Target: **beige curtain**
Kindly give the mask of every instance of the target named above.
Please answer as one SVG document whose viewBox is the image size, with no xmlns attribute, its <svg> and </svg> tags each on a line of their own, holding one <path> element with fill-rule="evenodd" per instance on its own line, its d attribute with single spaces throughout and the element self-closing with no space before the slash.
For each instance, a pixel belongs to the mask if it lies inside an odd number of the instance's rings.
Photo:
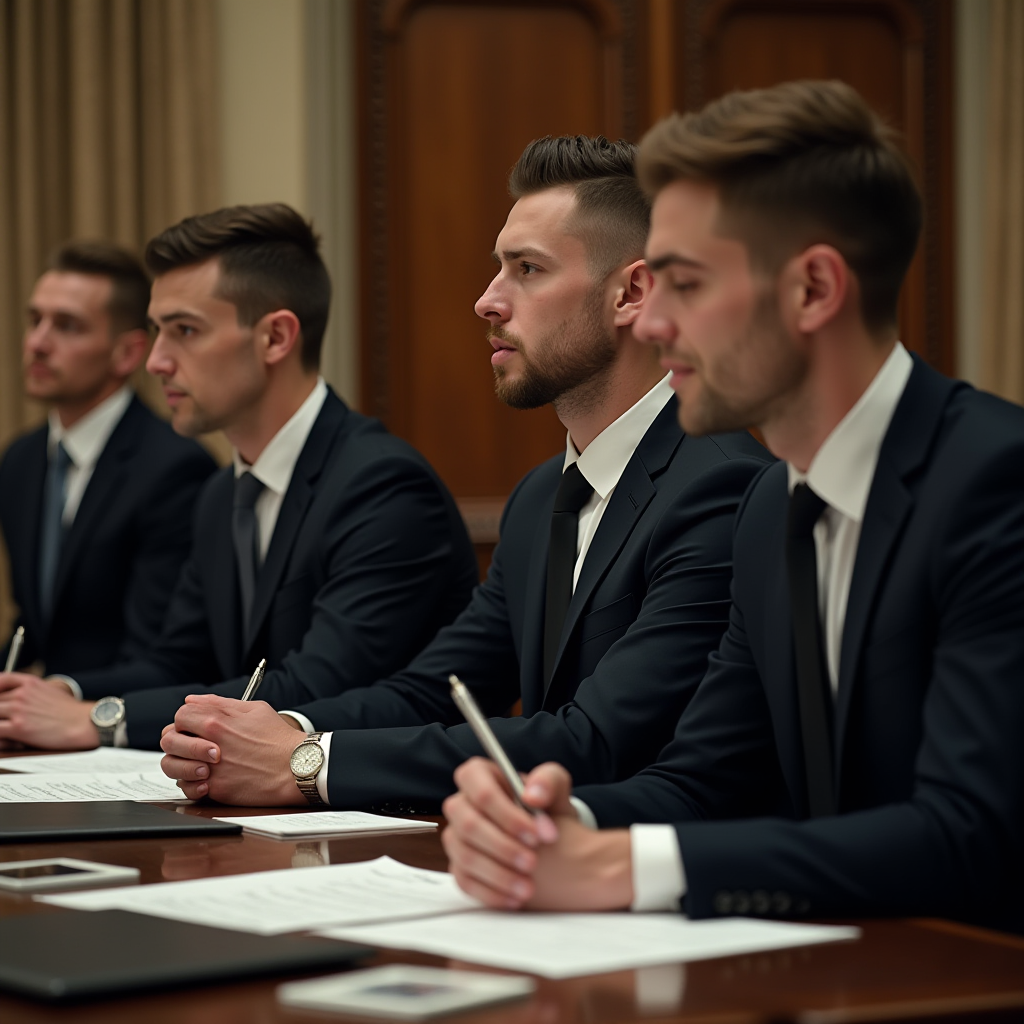
<svg viewBox="0 0 1024 1024">
<path fill-rule="evenodd" d="M 1024 0 L 991 0 L 991 53 L 988 95 L 989 109 L 984 272 L 985 296 L 981 343 L 981 385 L 987 389 L 1019 403 L 1024 403 Z"/>
<path fill-rule="evenodd" d="M 26 300 L 51 248 L 72 237 L 108 238 L 139 251 L 149 236 L 181 217 L 219 206 L 215 7 L 209 0 L 0 0 L 0 449 L 15 434 L 42 419 L 44 410 L 22 398 L 20 348 Z M 10 607 L 5 594 L 8 573 L 0 570 L 0 636 L 4 635 Z M 152 397 L 152 384 L 143 378 L 140 387 Z"/>
</svg>

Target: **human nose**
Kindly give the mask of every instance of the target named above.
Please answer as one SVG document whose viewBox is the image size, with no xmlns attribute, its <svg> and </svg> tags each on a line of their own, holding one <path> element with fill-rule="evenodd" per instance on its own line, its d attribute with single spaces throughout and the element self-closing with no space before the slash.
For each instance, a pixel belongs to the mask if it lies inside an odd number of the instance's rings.
<svg viewBox="0 0 1024 1024">
<path fill-rule="evenodd" d="M 146 362 L 146 369 L 152 375 L 160 377 L 172 377 L 176 367 L 173 360 L 167 350 L 167 346 L 163 341 L 163 333 L 159 332 L 154 341 L 149 355 Z"/>
<path fill-rule="evenodd" d="M 652 289 L 652 293 L 642 308 L 634 324 L 634 335 L 636 339 L 644 343 L 662 346 L 669 344 L 674 340 L 678 332 L 676 325 L 670 316 L 662 309 L 656 289 Z"/>
<path fill-rule="evenodd" d="M 24 337 L 24 345 L 26 352 L 33 354 L 42 354 L 52 349 L 52 340 L 50 336 L 49 327 L 45 320 L 40 320 L 38 323 L 31 325 L 26 329 Z"/>
<path fill-rule="evenodd" d="M 474 310 L 477 315 L 495 325 L 506 322 L 511 318 L 511 304 L 502 296 L 500 286 L 500 272 L 493 280 L 474 305 Z"/>
</svg>

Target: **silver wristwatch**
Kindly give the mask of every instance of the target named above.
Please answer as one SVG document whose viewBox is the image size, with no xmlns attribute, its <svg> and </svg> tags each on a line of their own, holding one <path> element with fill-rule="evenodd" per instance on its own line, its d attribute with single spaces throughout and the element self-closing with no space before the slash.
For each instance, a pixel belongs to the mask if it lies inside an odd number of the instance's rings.
<svg viewBox="0 0 1024 1024">
<path fill-rule="evenodd" d="M 90 713 L 90 718 L 93 724 L 98 730 L 100 745 L 109 747 L 113 746 L 116 729 L 125 719 L 125 703 L 120 697 L 108 696 L 97 701 Z"/>
<path fill-rule="evenodd" d="M 322 732 L 316 732 L 309 735 L 295 747 L 290 758 L 290 767 L 298 788 L 310 805 L 323 806 L 325 802 L 320 795 L 316 784 L 317 778 L 325 762 L 324 750 L 319 742 Z"/>
</svg>

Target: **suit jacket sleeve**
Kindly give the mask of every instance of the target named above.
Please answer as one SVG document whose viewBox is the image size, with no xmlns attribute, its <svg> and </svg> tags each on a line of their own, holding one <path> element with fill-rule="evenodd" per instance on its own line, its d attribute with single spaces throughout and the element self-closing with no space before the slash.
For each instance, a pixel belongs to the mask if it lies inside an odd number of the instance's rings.
<svg viewBox="0 0 1024 1024">
<path fill-rule="evenodd" d="M 671 729 L 705 671 L 708 652 L 713 649 L 725 627 L 729 604 L 731 529 L 737 503 L 761 463 L 739 459 L 718 464 L 681 491 L 654 531 L 645 558 L 646 595 L 627 632 L 608 649 L 595 671 L 580 684 L 574 698 L 555 711 L 541 711 L 529 717 L 492 719 L 495 732 L 518 769 L 527 770 L 546 760 L 559 760 L 580 780 L 607 781 L 634 773 L 671 735 Z M 400 799 L 417 806 L 434 806 L 453 790 L 452 772 L 466 757 L 482 753 L 471 731 L 448 711 L 435 724 L 395 729 L 335 730 L 328 780 L 332 804 L 343 806 L 377 806 Z M 447 691 L 447 673 L 461 664 L 455 644 L 448 644 L 453 660 L 442 664 L 434 645 L 423 655 L 435 676 L 403 677 L 375 685 L 386 705 L 402 698 L 413 716 L 422 713 L 428 692 Z M 467 675 L 470 682 L 498 674 L 509 655 L 503 642 L 492 650 L 487 647 L 498 628 L 500 604 L 492 599 L 487 616 L 471 621 L 476 602 L 463 618 L 462 634 L 474 651 L 474 666 L 483 674 Z M 483 707 L 493 715 L 509 698 L 509 690 L 499 686 L 497 701 L 484 690 Z M 318 729 L 330 724 L 313 715 Z"/>
<path fill-rule="evenodd" d="M 780 773 L 770 745 L 771 725 L 743 630 L 742 610 L 738 609 L 709 674 L 657 765 L 614 787 L 582 787 L 577 794 L 590 806 L 602 827 L 624 826 L 636 821 L 675 821 L 689 888 L 684 908 L 692 917 L 705 917 L 735 908 L 731 893 L 758 894 L 752 912 L 825 916 L 934 915 L 999 920 L 1021 895 L 1019 865 L 1024 854 L 1024 627 L 1024 475 L 1007 467 L 1024 465 L 1024 444 L 998 446 L 990 458 L 960 459 L 955 497 L 931 518 L 933 559 L 920 598 L 935 603 L 932 671 L 921 699 L 922 732 L 907 797 L 831 817 L 797 821 L 764 804 L 764 793 Z M 901 685 L 899 637 L 881 641 L 889 646 L 892 686 Z M 715 820 L 758 812 L 769 812 L 746 820 Z"/>
</svg>

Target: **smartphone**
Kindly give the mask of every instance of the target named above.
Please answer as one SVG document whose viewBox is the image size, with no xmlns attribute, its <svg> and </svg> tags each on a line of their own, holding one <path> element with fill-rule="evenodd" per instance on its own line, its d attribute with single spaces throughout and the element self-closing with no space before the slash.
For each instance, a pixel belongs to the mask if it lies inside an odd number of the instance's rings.
<svg viewBox="0 0 1024 1024">
<path fill-rule="evenodd" d="M 69 858 L 47 858 L 43 859 L 11 862 L 0 862 L 0 891 L 23 893 L 115 885 L 137 882 L 140 875 L 139 869 Z"/>
</svg>

